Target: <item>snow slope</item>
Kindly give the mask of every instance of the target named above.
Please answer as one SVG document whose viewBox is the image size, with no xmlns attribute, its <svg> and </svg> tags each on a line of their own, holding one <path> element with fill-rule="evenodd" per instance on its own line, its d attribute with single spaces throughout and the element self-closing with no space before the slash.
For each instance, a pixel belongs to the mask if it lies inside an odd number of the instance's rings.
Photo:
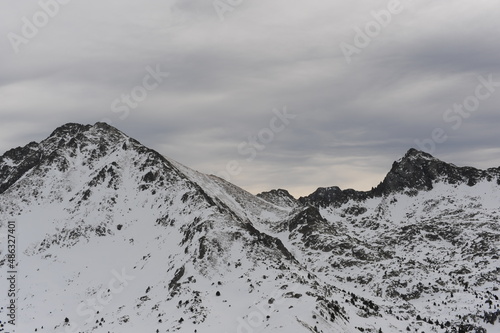
<svg viewBox="0 0 500 333">
<path fill-rule="evenodd" d="M 498 326 L 498 302 L 500 185 L 493 170 L 490 177 L 472 172 L 476 182 L 441 182 L 435 177 L 431 180 L 432 188 L 400 188 L 363 194 L 336 192 L 326 197 L 297 201 L 282 189 L 255 196 L 215 176 L 201 174 L 161 155 L 103 122 L 92 125 L 67 124 L 57 129 L 45 140 L 6 152 L 0 159 L 0 229 L 5 233 L 7 221 L 16 221 L 18 246 L 18 309 L 17 332 L 243 332 L 399 332 L 408 331 L 443 332 L 482 326 L 492 333 Z M 3 277 L 7 270 L 5 237 L 0 237 L 0 268 Z M 412 154 L 400 163 L 414 167 L 421 162 L 416 151 Z M 401 186 L 394 176 L 385 188 Z M 0 293 L 8 289 L 6 278 L 0 281 Z M 1 309 L 0 320 L 5 323 L 5 313 Z M 342 202 L 335 201 L 339 193 L 343 196 Z M 8 323 L 0 331 L 9 329 Z"/>
</svg>

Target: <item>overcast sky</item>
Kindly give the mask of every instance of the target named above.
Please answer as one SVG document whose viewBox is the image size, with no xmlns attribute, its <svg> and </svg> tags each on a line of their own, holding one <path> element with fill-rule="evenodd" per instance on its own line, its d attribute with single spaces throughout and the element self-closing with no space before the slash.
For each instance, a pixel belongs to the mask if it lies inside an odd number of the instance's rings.
<svg viewBox="0 0 500 333">
<path fill-rule="evenodd" d="M 274 0 L 106 0 L 102 1 L 54 0 L 31 1 L 3 0 L 0 5 L 0 154 L 11 148 L 44 139 L 57 127 L 68 122 L 91 124 L 104 120 L 153 149 L 199 171 L 221 175 L 253 193 L 276 188 L 286 188 L 296 197 L 310 193 L 318 187 L 333 186 L 363 190 L 376 186 L 396 161 L 411 147 L 423 149 L 446 161 L 483 168 L 500 166 L 500 6 L 497 0 L 390 0 L 310 0 L 306 1 Z"/>
</svg>

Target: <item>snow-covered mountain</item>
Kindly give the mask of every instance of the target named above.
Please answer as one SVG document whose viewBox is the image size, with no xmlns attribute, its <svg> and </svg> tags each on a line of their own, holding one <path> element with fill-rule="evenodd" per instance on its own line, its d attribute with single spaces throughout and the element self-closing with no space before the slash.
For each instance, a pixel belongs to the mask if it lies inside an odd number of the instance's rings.
<svg viewBox="0 0 500 333">
<path fill-rule="evenodd" d="M 500 168 L 484 170 L 457 167 L 413 149 L 396 162 L 381 185 L 367 192 L 324 187 L 307 197 L 296 200 L 285 190 L 275 190 L 255 196 L 220 178 L 199 173 L 148 148 L 107 124 L 92 125 L 67 124 L 57 129 L 45 140 L 8 151 L 0 159 L 0 219 L 4 233 L 8 220 L 17 224 L 18 288 L 17 332 L 196 332 L 200 333 L 223 332 L 250 333 L 260 332 L 500 332 L 499 316 Z M 5 242 L 2 238 L 0 265 L 3 277 L 9 269 Z M 1 331 L 9 329 L 4 306 L 0 311 Z M 8 289 L 7 280 L 2 277 L 0 293 Z"/>
</svg>

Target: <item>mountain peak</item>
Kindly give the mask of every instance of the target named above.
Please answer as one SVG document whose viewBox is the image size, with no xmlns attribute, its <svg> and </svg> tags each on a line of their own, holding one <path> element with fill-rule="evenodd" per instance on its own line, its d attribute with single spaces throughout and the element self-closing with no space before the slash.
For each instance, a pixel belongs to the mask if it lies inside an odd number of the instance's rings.
<svg viewBox="0 0 500 333">
<path fill-rule="evenodd" d="M 472 167 L 459 167 L 453 164 L 444 162 L 427 153 L 412 148 L 407 152 L 403 158 L 393 163 L 392 168 L 383 181 L 375 190 L 376 195 L 387 194 L 395 191 L 416 190 L 431 190 L 435 183 L 442 182 L 450 184 L 456 184 L 465 183 L 473 187 L 477 182 L 483 179 L 493 179 L 495 172 L 491 172 L 477 169 Z"/>
<path fill-rule="evenodd" d="M 104 122 L 97 122 L 93 125 L 88 125 L 90 124 L 85 125 L 77 123 L 67 123 L 55 129 L 48 138 L 57 137 L 74 137 L 79 135 L 79 134 L 93 130 L 99 132 L 99 134 L 105 133 L 109 133 L 125 135 L 123 133 L 114 127 Z"/>
<path fill-rule="evenodd" d="M 283 189 L 274 189 L 267 192 L 260 193 L 256 196 L 266 201 L 281 207 L 288 208 L 294 208 L 298 206 L 298 202 L 287 190 Z"/>
<path fill-rule="evenodd" d="M 418 150 L 414 148 L 410 148 L 406 153 L 398 162 L 401 162 L 405 160 L 411 161 L 422 160 L 439 160 L 435 158 L 435 157 L 428 153 L 423 151 Z"/>
<path fill-rule="evenodd" d="M 405 155 L 406 158 L 413 157 L 423 157 L 428 159 L 433 158 L 435 158 L 430 154 L 428 153 L 414 148 L 410 148 Z"/>
<path fill-rule="evenodd" d="M 49 137 L 61 137 L 67 135 L 75 135 L 81 132 L 83 132 L 91 128 L 93 126 L 89 125 L 84 125 L 76 123 L 67 123 L 61 126 L 60 126 L 53 131 Z"/>
<path fill-rule="evenodd" d="M 500 168 L 493 168 L 486 170 L 481 170 L 471 167 L 459 167 L 453 164 L 444 162 L 428 153 L 412 148 L 411 147 L 403 157 L 393 163 L 391 169 L 387 174 L 383 181 L 375 188 L 367 192 L 361 191 L 356 191 L 351 189 L 343 190 L 335 186 L 329 187 L 321 187 L 311 194 L 305 197 L 299 198 L 299 202 L 305 205 L 312 205 L 317 207 L 340 206 L 350 201 L 361 201 L 368 198 L 384 196 L 391 193 L 398 192 L 415 193 L 415 191 L 425 191 L 432 190 L 435 184 L 441 182 L 454 185 L 464 183 L 472 187 L 482 180 L 492 181 L 495 180 L 500 186 Z"/>
<path fill-rule="evenodd" d="M 54 130 L 50 136 L 41 142 L 46 152 L 67 148 L 75 152 L 75 149 L 96 149 L 103 153 L 125 143 L 130 142 L 139 143 L 114 127 L 102 122 L 98 122 L 93 125 L 86 125 L 75 123 L 68 123 L 61 126 Z"/>
<path fill-rule="evenodd" d="M 117 129 L 105 123 L 99 122 L 93 125 L 86 125 L 75 123 L 67 123 L 57 128 L 45 139 L 39 143 L 33 142 L 23 147 L 19 147 L 11 150 L 0 156 L 0 194 L 4 192 L 31 170 L 39 167 L 44 164 L 52 164 L 62 171 L 67 170 L 70 164 L 69 160 L 79 155 L 87 163 L 91 164 L 100 158 L 120 149 L 127 149 L 130 142 L 143 152 L 147 149 Z"/>
</svg>

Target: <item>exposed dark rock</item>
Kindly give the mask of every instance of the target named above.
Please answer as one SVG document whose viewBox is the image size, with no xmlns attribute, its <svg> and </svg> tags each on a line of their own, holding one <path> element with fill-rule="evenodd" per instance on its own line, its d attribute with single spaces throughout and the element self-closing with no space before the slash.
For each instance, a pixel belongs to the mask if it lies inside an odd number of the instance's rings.
<svg viewBox="0 0 500 333">
<path fill-rule="evenodd" d="M 334 187 L 319 188 L 314 192 L 308 196 L 299 198 L 299 202 L 305 205 L 312 205 L 316 207 L 326 207 L 330 206 L 339 207 L 344 204 L 350 201 L 361 201 L 365 200 L 373 195 L 371 192 L 356 191 L 352 189 L 342 190 L 336 186 L 332 186 Z"/>
<path fill-rule="evenodd" d="M 338 187 L 319 188 L 314 192 L 308 196 L 299 198 L 299 202 L 305 205 L 312 205 L 318 207 L 326 207 L 331 206 L 338 207 L 350 201 L 355 201 L 359 202 L 374 197 L 378 197 L 392 193 L 398 192 L 402 192 L 413 195 L 420 191 L 427 191 L 432 189 L 437 182 L 443 182 L 449 184 L 466 184 L 469 186 L 474 186 L 480 181 L 484 180 L 491 181 L 495 181 L 500 184 L 500 168 L 491 168 L 487 170 L 481 170 L 471 167 L 458 167 L 452 164 L 443 162 L 429 154 L 415 149 L 410 149 L 403 158 L 398 161 L 394 162 L 390 171 L 382 182 L 376 187 L 369 191 L 357 191 L 350 189 L 342 190 Z"/>
<path fill-rule="evenodd" d="M 176 270 L 176 271 L 173 278 L 170 282 L 169 285 L 169 289 L 171 289 L 175 288 L 179 286 L 179 281 L 183 276 L 185 272 L 185 267 L 183 266 Z"/>
<path fill-rule="evenodd" d="M 286 190 L 282 189 L 278 189 L 264 192 L 257 194 L 257 196 L 271 203 L 281 207 L 289 208 L 293 208 L 297 207 L 300 203 Z"/>
</svg>

